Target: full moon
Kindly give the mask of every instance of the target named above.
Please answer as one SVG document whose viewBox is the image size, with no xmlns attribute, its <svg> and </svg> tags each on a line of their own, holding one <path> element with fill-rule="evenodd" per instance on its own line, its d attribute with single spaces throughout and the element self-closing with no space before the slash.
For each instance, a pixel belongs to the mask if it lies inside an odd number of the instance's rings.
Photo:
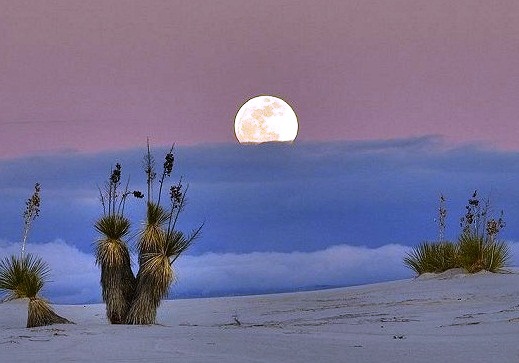
<svg viewBox="0 0 519 363">
<path fill-rule="evenodd" d="M 235 118 L 235 135 L 240 143 L 251 143 L 280 142 L 291 142 L 295 140 L 298 130 L 298 124 L 297 117 L 291 106 L 281 99 L 273 96 L 257 96 L 247 101 L 239 110 Z"/>
</svg>

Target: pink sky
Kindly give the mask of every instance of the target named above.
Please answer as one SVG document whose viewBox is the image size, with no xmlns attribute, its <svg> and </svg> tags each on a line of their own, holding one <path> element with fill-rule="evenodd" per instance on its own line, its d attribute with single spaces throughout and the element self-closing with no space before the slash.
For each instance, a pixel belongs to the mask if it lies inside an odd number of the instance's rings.
<svg viewBox="0 0 519 363">
<path fill-rule="evenodd" d="M 249 98 L 261 94 L 274 94 L 282 97 L 293 106 L 300 120 L 299 140 L 349 140 L 404 137 L 431 134 L 443 135 L 453 141 L 484 141 L 497 147 L 519 150 L 519 1 L 431 0 L 381 1 L 316 0 L 212 1 L 22 1 L 0 0 L 0 157 L 66 150 L 97 151 L 143 145 L 148 135 L 155 144 L 186 144 L 234 142 L 233 119 L 240 105 Z"/>
</svg>

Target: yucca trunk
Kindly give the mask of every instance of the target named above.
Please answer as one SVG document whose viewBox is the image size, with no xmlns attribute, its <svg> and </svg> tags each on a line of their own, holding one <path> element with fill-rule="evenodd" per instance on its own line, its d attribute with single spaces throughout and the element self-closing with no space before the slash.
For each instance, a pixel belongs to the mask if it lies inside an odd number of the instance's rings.
<svg viewBox="0 0 519 363">
<path fill-rule="evenodd" d="M 137 281 L 135 297 L 126 320 L 127 324 L 154 324 L 156 319 L 157 310 L 160 305 L 162 299 L 166 297 L 173 278 L 173 270 L 170 264 L 168 255 L 161 253 L 151 253 L 143 257 L 143 262 L 142 267 L 137 277 Z"/>
<path fill-rule="evenodd" d="M 124 323 L 130 307 L 133 297 L 135 285 L 135 278 L 131 269 L 131 263 L 128 249 L 124 242 L 117 240 L 110 240 L 99 241 L 97 252 L 97 259 L 101 269 L 101 281 L 103 301 L 106 303 L 106 314 L 109 321 L 113 324 L 120 324 Z"/>
<path fill-rule="evenodd" d="M 113 324 L 119 324 L 124 323 L 130 307 L 133 297 L 135 285 L 135 278 L 131 269 L 131 261 L 128 248 L 122 238 L 127 235 L 130 227 L 130 222 L 125 218 L 119 215 L 103 216 L 96 224 L 96 229 L 106 237 L 98 240 L 96 247 L 96 262 L 101 268 L 101 283 L 103 300 L 106 305 L 106 314 L 109 321 Z"/>
<path fill-rule="evenodd" d="M 29 299 L 28 311 L 27 328 L 43 326 L 55 324 L 73 324 L 70 321 L 60 316 L 53 311 L 51 307 L 46 301 L 39 297 L 34 297 Z"/>
<path fill-rule="evenodd" d="M 128 324 L 155 324 L 157 310 L 160 305 L 161 301 L 167 294 L 171 283 L 173 279 L 173 272 L 167 252 L 167 234 L 163 226 L 168 219 L 169 215 L 164 209 L 157 204 L 153 203 L 148 203 L 147 214 L 147 222 L 141 234 L 138 245 L 139 253 L 139 272 L 136 279 L 135 295 L 126 322 Z"/>
</svg>

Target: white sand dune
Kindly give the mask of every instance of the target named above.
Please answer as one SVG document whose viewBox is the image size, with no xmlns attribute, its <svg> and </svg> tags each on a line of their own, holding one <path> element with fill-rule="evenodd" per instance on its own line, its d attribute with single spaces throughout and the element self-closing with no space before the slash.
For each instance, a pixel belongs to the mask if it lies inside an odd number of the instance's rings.
<svg viewBox="0 0 519 363">
<path fill-rule="evenodd" d="M 417 279 L 322 291 L 256 296 L 165 301 L 159 311 L 158 326 L 113 326 L 106 322 L 103 305 L 71 306 L 54 306 L 58 313 L 74 321 L 76 325 L 59 325 L 30 329 L 24 328 L 27 310 L 25 301 L 17 301 L 0 304 L 0 362 L 86 362 L 90 361 L 107 362 L 419 362 L 519 362 L 519 274 L 481 274 L 472 275 L 447 273 L 439 276 L 428 275 Z"/>
</svg>

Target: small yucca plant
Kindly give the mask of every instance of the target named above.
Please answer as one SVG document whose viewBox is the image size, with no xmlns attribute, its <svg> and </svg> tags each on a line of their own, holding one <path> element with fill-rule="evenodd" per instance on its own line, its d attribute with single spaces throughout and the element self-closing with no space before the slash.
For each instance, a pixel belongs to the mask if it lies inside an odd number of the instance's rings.
<svg viewBox="0 0 519 363">
<path fill-rule="evenodd" d="M 73 324 L 72 322 L 60 316 L 54 312 L 49 304 L 42 298 L 37 296 L 37 297 L 29 299 L 27 327 L 28 328 L 50 325 L 55 324 Z"/>
<path fill-rule="evenodd" d="M 425 273 L 439 273 L 458 266 L 457 246 L 453 243 L 444 241 L 439 243 L 429 242 L 425 242 L 414 248 L 404 259 L 404 264 L 413 270 L 419 275 Z"/>
<path fill-rule="evenodd" d="M 21 298 L 33 297 L 40 292 L 49 273 L 49 269 L 46 263 L 40 258 L 35 257 L 31 254 L 27 254 L 26 256 L 22 257 L 13 256 L 7 257 L 0 261 L 0 290 L 6 295 L 5 299 L 9 300 Z"/>
<path fill-rule="evenodd" d="M 496 273 L 508 265 L 510 258 L 510 250 L 508 245 L 502 241 L 494 241 L 489 239 L 484 236 L 467 233 L 463 233 L 459 239 L 459 258 L 461 267 L 465 268 L 470 274 L 484 270 Z"/>
<path fill-rule="evenodd" d="M 70 323 L 68 320 L 56 314 L 49 305 L 39 294 L 44 285 L 50 271 L 46 263 L 42 259 L 27 253 L 24 257 L 9 256 L 0 261 L 0 292 L 5 293 L 7 300 L 22 298 L 29 298 L 27 328 L 53 324 Z"/>
</svg>

